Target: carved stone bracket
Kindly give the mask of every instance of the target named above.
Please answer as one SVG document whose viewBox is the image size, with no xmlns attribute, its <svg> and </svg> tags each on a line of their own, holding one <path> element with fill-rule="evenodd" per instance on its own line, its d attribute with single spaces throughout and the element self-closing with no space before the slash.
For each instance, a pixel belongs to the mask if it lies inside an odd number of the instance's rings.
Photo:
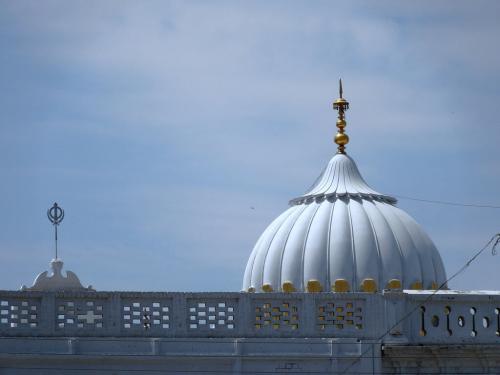
<svg viewBox="0 0 500 375">
<path fill-rule="evenodd" d="M 53 259 L 50 264 L 52 269 L 52 275 L 48 276 L 48 271 L 44 271 L 37 276 L 32 286 L 28 287 L 24 285 L 21 288 L 22 291 L 58 291 L 71 290 L 69 291 L 86 290 L 93 291 L 92 286 L 84 287 L 75 273 L 71 271 L 66 271 L 66 276 L 62 275 L 63 262 L 59 259 Z"/>
</svg>

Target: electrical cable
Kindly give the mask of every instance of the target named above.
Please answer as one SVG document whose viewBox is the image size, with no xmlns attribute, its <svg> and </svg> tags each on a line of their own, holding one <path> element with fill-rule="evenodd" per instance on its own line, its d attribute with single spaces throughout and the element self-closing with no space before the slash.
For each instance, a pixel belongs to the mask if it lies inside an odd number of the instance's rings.
<svg viewBox="0 0 500 375">
<path fill-rule="evenodd" d="M 148 373 L 171 374 L 187 373 L 192 374 L 232 374 L 236 373 L 243 374 L 273 374 L 286 372 L 296 374 L 325 374 L 325 371 L 294 371 L 296 370 L 290 371 L 284 368 L 277 368 L 273 370 L 265 371 L 254 370 L 250 371 L 246 370 L 241 370 L 237 371 L 231 370 L 183 370 L 179 369 L 175 370 L 156 369 L 139 369 L 109 368 L 111 369 L 93 368 L 80 369 L 65 367 L 30 367 L 26 366 L 22 367 L 12 367 L 0 366 L 0 369 L 16 370 L 20 369 L 25 370 L 41 371 L 45 370 L 56 370 L 65 371 L 64 374 L 68 374 L 67 370 L 76 373 L 84 373 L 92 371 L 93 374 L 98 373 L 109 372 L 114 374 L 135 373 Z M 345 374 L 360 374 L 385 375 L 394 374 L 394 372 L 390 370 L 388 371 L 361 371 L 349 372 Z M 415 371 L 405 372 L 405 374 L 410 374 L 429 375 L 436 374 L 436 372 L 422 372 L 421 368 L 416 368 Z M 467 372 L 461 371 L 460 374 L 469 375 L 484 374 L 484 371 L 478 370 L 481 372 Z"/>
<path fill-rule="evenodd" d="M 454 202 L 446 201 L 434 200 L 415 198 L 406 196 L 398 195 L 390 195 L 397 198 L 427 203 L 436 204 L 455 206 L 463 207 L 484 208 L 496 209 L 500 209 L 500 206 L 492 205 L 481 204 L 465 203 Z"/>
<path fill-rule="evenodd" d="M 136 357 L 141 360 L 145 358 L 160 359 L 178 358 L 186 359 L 191 358 L 214 359 L 240 359 L 250 358 L 246 355 L 240 354 L 215 355 L 211 354 L 201 354 L 197 355 L 191 354 L 186 355 L 172 354 L 171 355 L 165 354 L 152 355 L 152 354 L 115 354 L 109 354 L 110 357 L 121 358 L 132 358 Z M 308 353 L 309 354 L 294 357 L 294 360 L 308 359 L 325 360 L 332 358 L 343 360 L 356 359 L 351 355 L 341 355 L 335 354 L 333 357 L 329 355 L 316 355 Z M 423 355 L 391 355 L 390 358 L 396 360 L 402 359 L 429 358 L 436 358 L 434 354 L 427 354 Z M 76 357 L 80 356 L 91 357 L 91 354 L 50 353 L 35 354 L 42 356 L 49 355 L 62 358 L 67 357 Z M 440 355 L 439 359 L 472 359 L 479 357 L 476 355 L 461 355 Z M 21 356 L 33 356 L 34 352 L 8 352 L 4 351 L 0 355 Z M 370 359 L 377 359 L 388 358 L 384 355 L 368 355 L 363 358 Z M 259 358 L 274 358 L 267 355 L 252 354 L 252 360 Z M 479 358 L 486 359 L 491 359 L 498 358 L 497 354 L 492 355 L 484 354 Z M 461 349 L 464 347 L 464 343 L 458 343 L 454 344 L 447 344 L 446 347 L 449 348 L 455 345 Z M 435 347 L 430 345 L 414 344 L 418 349 Z M 469 344 L 469 346 L 477 347 L 478 344 Z M 487 345 L 498 345 L 496 344 L 488 343 Z M 364 344 L 369 345 L 365 342 Z"/>
<path fill-rule="evenodd" d="M 492 255 L 496 255 L 496 248 L 500 241 L 500 233 L 496 233 L 498 234 L 493 235 L 489 241 L 477 252 L 457 271 L 450 277 L 445 281 L 424 300 L 424 301 L 419 304 L 423 305 L 427 303 L 441 290 L 446 287 L 448 283 L 461 273 L 489 247 L 493 243 L 491 250 Z M 421 307 L 417 305 L 408 312 L 386 331 L 382 335 L 377 338 L 377 341 L 381 341 L 385 337 L 395 328 L 401 323 L 412 315 L 416 311 Z M 354 360 L 354 362 L 344 371 L 339 374 L 346 374 L 349 372 L 345 372 L 355 365 L 358 361 L 362 359 L 366 353 L 372 349 L 369 348 Z"/>
</svg>

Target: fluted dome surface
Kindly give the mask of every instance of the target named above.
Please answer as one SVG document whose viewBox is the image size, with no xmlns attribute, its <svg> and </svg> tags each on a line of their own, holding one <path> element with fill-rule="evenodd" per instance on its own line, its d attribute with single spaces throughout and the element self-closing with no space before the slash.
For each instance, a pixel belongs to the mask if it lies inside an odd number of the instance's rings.
<svg viewBox="0 0 500 375">
<path fill-rule="evenodd" d="M 434 289 L 446 280 L 445 272 L 441 258 L 435 246 L 420 226 L 407 214 L 395 206 L 396 199 L 379 193 L 370 188 L 363 179 L 354 161 L 346 154 L 336 154 L 312 187 L 303 195 L 290 201 L 291 206 L 270 224 L 258 240 L 248 260 L 243 282 L 243 289 L 247 291 L 374 291 L 387 288 L 396 289 Z"/>
</svg>

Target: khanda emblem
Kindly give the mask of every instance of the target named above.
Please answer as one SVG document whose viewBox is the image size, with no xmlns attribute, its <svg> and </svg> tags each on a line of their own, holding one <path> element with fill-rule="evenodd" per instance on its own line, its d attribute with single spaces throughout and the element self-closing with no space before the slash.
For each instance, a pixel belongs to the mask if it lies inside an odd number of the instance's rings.
<svg viewBox="0 0 500 375">
<path fill-rule="evenodd" d="M 64 211 L 56 202 L 52 207 L 48 209 L 47 214 L 48 218 L 53 225 L 55 230 L 55 259 L 58 259 L 58 239 L 57 228 L 60 223 L 61 223 L 64 217 Z"/>
<path fill-rule="evenodd" d="M 64 211 L 57 203 L 53 203 L 55 204 L 47 211 L 48 220 L 49 219 L 53 225 L 59 225 L 63 219 L 64 217 Z"/>
</svg>

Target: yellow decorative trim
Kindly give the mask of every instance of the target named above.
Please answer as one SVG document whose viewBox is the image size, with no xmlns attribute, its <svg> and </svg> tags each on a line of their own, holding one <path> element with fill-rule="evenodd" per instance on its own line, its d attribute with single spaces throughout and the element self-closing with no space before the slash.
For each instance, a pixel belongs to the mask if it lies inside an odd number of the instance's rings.
<svg viewBox="0 0 500 375">
<path fill-rule="evenodd" d="M 402 285 L 400 280 L 398 279 L 391 279 L 387 284 L 387 289 L 394 290 L 402 289 Z"/>
<path fill-rule="evenodd" d="M 371 278 L 367 278 L 362 281 L 361 286 L 360 288 L 362 292 L 375 293 L 377 290 L 377 286 L 375 280 Z"/>
<path fill-rule="evenodd" d="M 284 283 L 283 281 L 282 288 L 283 292 L 289 293 L 293 292 L 297 291 L 296 290 L 292 282 L 290 281 L 285 281 Z"/>
<path fill-rule="evenodd" d="M 350 287 L 348 281 L 344 279 L 336 279 L 334 283 L 331 288 L 332 288 L 332 291 L 337 292 L 343 293 L 344 292 L 348 292 L 350 291 Z"/>
<path fill-rule="evenodd" d="M 247 291 L 250 293 L 253 293 L 257 290 L 253 287 L 249 287 Z"/>
<path fill-rule="evenodd" d="M 320 292 L 322 291 L 322 287 L 320 282 L 317 280 L 316 280 L 312 279 L 314 280 L 309 280 L 307 284 L 307 291 L 310 292 L 315 293 Z"/>
<path fill-rule="evenodd" d="M 273 292 L 273 288 L 271 284 L 267 284 L 267 283 L 263 285 L 262 286 L 262 290 L 265 292 Z"/>
<path fill-rule="evenodd" d="M 430 288 L 431 290 L 435 290 L 439 288 L 439 286 L 436 282 L 432 282 Z"/>
<path fill-rule="evenodd" d="M 422 282 L 418 281 L 415 282 L 410 285 L 410 289 L 417 290 L 421 290 L 423 289 L 423 285 Z"/>
</svg>

